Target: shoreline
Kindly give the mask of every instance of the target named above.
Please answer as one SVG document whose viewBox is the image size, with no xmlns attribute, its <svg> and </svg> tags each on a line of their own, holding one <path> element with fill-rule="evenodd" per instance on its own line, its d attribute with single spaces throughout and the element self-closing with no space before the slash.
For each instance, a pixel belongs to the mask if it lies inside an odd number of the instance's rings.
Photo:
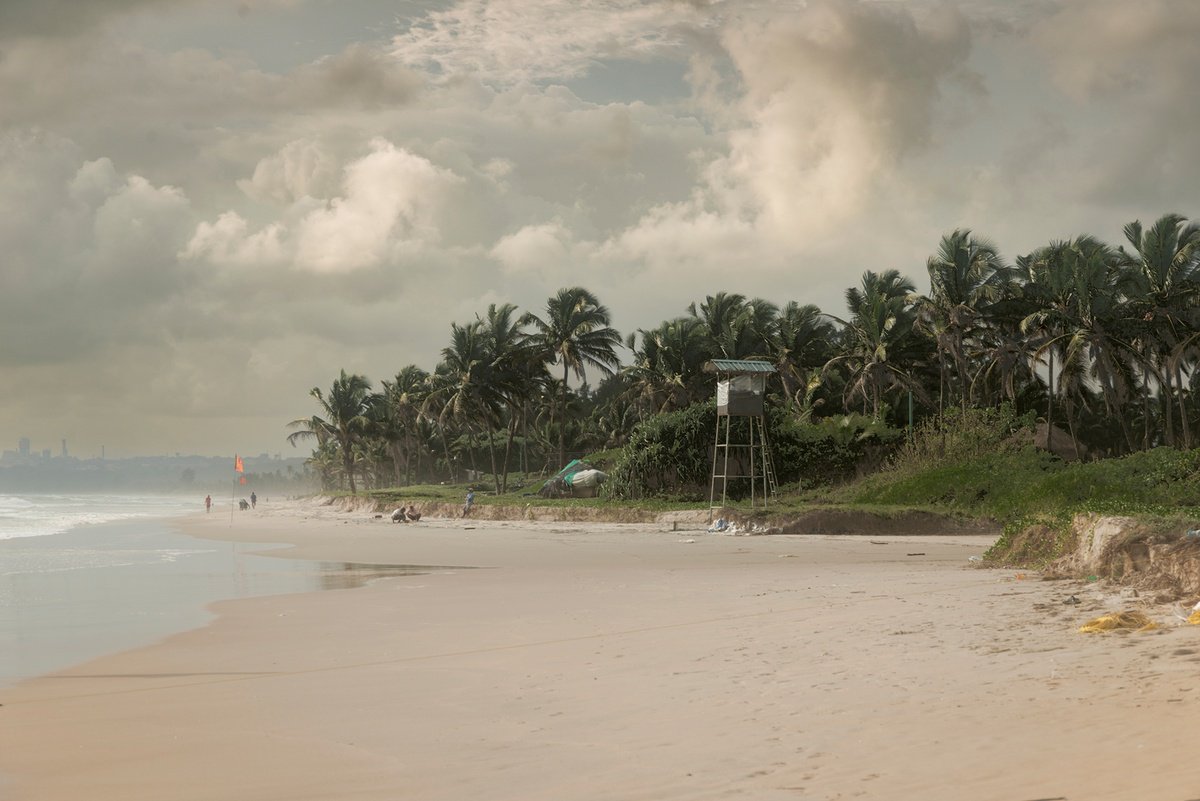
<svg viewBox="0 0 1200 801">
<path fill-rule="evenodd" d="M 1200 771 L 1190 769 L 1189 735 L 1200 694 L 1189 687 L 1200 631 L 1192 627 L 1139 635 L 1080 636 L 1074 629 L 1114 598 L 1074 582 L 1040 582 L 1011 570 L 967 568 L 967 559 L 986 547 L 979 537 L 906 536 L 880 540 L 826 536 L 732 537 L 627 525 L 430 520 L 412 526 L 279 509 L 236 524 L 228 539 L 293 543 L 272 557 L 458 567 L 372 583 L 351 593 L 304 593 L 220 602 L 213 622 L 135 651 L 115 654 L 0 692 L 0 771 L 11 778 L 12 800 L 158 798 L 562 799 L 827 798 L 855 795 L 881 799 L 1190 797 Z M 210 539 L 217 527 L 188 519 L 188 531 Z M 1084 599 L 1079 607 L 1062 604 L 1071 593 Z"/>
<path fill-rule="evenodd" d="M 202 627 L 216 617 L 210 606 L 219 602 L 253 597 L 359 586 L 379 576 L 402 572 L 382 566 L 355 568 L 341 564 L 299 563 L 267 558 L 273 548 L 285 547 L 283 543 L 258 543 L 238 538 L 187 535 L 188 519 L 202 521 L 210 528 L 222 519 L 193 510 L 187 513 L 78 522 L 60 531 L 0 539 L 0 690 L 108 655 L 152 645 L 175 634 Z"/>
</svg>

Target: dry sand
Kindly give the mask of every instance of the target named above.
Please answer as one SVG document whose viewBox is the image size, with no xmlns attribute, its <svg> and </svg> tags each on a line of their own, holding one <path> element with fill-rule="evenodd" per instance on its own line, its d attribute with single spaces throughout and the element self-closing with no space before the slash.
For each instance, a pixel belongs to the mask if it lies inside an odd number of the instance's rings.
<svg viewBox="0 0 1200 801">
<path fill-rule="evenodd" d="M 967 567 L 991 542 L 980 537 L 734 537 L 665 530 L 663 526 L 432 521 L 406 527 L 371 518 L 295 507 L 240 514 L 233 527 L 215 517 L 186 521 L 186 531 L 205 538 L 297 544 L 282 557 L 448 566 L 422 575 L 385 579 L 357 589 L 220 603 L 214 623 L 137 651 L 108 656 L 0 693 L 0 796 L 13 801 L 281 799 L 441 800 L 889 799 L 1029 801 L 1033 799 L 1192 799 L 1200 797 L 1200 627 L 1174 627 L 1153 634 L 1077 634 L 1082 621 L 1127 604 L 1103 588 Z"/>
</svg>

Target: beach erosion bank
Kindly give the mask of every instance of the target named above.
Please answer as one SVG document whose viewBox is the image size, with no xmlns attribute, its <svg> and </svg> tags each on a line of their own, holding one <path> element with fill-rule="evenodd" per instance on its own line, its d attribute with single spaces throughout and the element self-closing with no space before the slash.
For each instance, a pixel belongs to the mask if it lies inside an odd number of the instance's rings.
<svg viewBox="0 0 1200 801">
<path fill-rule="evenodd" d="M 1037 581 L 1033 574 L 968 566 L 992 541 L 985 537 L 721 536 L 663 526 L 433 519 L 412 526 L 300 504 L 261 509 L 225 522 L 202 516 L 180 522 L 186 532 L 204 539 L 286 544 L 270 558 L 419 566 L 417 574 L 381 580 L 350 591 L 279 595 L 218 603 L 214 622 L 147 647 L 104 657 L 0 692 L 0 797 L 14 799 L 572 799 L 877 798 L 882 799 L 1195 798 L 1200 776 L 1192 758 L 1200 629 L 1181 626 L 1144 634 L 1080 635 L 1079 624 L 1123 602 L 1101 586 Z"/>
</svg>

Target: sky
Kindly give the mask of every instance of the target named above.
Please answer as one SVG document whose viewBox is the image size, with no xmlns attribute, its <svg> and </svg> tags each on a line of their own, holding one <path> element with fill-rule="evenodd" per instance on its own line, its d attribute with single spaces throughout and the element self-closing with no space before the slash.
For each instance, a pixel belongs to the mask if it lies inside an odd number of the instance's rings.
<svg viewBox="0 0 1200 801">
<path fill-rule="evenodd" d="M 342 368 L 381 382 L 411 363 L 432 370 L 455 322 L 467 323 L 496 302 L 539 313 L 558 288 L 582 284 L 598 296 L 621 334 L 653 327 L 718 291 L 817 305 L 836 316 L 864 271 L 897 269 L 927 288 L 926 260 L 944 233 L 964 227 L 993 240 L 1007 259 L 1086 231 L 1119 245 L 1124 224 L 1173 212 L 1197 217 L 1200 5 L 1192 0 L 446 0 L 5 0 L 0 5 L 0 449 L 15 449 L 20 436 L 57 454 L 64 438 L 73 456 L 293 453 L 286 423 L 318 412 L 309 390 L 329 386 Z"/>
</svg>

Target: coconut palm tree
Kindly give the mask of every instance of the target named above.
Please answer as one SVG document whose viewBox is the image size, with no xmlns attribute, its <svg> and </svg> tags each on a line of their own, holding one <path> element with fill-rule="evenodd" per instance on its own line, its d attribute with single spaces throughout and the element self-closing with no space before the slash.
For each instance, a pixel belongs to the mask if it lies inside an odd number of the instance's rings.
<svg viewBox="0 0 1200 801">
<path fill-rule="evenodd" d="M 586 379 L 586 367 L 592 366 L 609 375 L 620 365 L 615 350 L 621 343 L 620 334 L 610 326 L 610 313 L 592 293 L 581 287 L 563 288 L 548 300 L 543 318 L 529 312 L 521 318 L 521 324 L 534 326 L 527 342 L 540 354 L 543 363 L 562 365 L 562 379 L 558 403 L 560 412 L 566 412 L 567 382 L 572 371 L 578 379 Z M 566 413 L 559 415 L 559 465 L 566 464 Z"/>
<path fill-rule="evenodd" d="M 419 471 L 421 447 L 418 426 L 422 406 L 428 391 L 429 373 L 411 363 L 401 369 L 391 381 L 382 381 L 383 397 L 387 408 L 386 419 L 396 435 L 390 441 L 393 446 L 392 452 L 395 463 L 397 485 L 408 485 Z M 399 473 L 403 463 L 403 479 Z"/>
<path fill-rule="evenodd" d="M 640 329 L 627 338 L 626 347 L 633 354 L 631 364 L 623 369 L 634 399 L 652 414 L 683 408 L 698 398 L 702 387 L 707 383 L 703 368 L 710 355 L 703 322 L 696 317 L 680 317 L 663 323 L 651 330 Z"/>
<path fill-rule="evenodd" d="M 1022 294 L 1032 310 L 1020 321 L 1020 329 L 1027 337 L 1026 348 L 1035 364 L 1046 363 L 1047 403 L 1045 419 L 1047 426 L 1047 447 L 1053 451 L 1051 440 L 1054 429 L 1054 400 L 1056 395 L 1056 376 L 1059 381 L 1057 393 L 1061 394 L 1065 377 L 1062 373 L 1060 353 L 1063 343 L 1065 322 L 1069 319 L 1074 287 L 1074 262 L 1069 241 L 1056 241 L 1016 260 L 1024 279 Z"/>
<path fill-rule="evenodd" d="M 730 333 L 734 326 L 734 320 L 742 311 L 746 303 L 745 296 L 735 293 L 718 292 L 714 295 L 707 296 L 698 306 L 694 302 L 688 305 L 688 314 L 702 323 L 711 356 L 717 358 L 738 358 L 732 354 L 735 350 L 730 344 Z"/>
<path fill-rule="evenodd" d="M 484 322 L 478 319 L 466 325 L 451 323 L 451 344 L 442 350 L 442 360 L 436 372 L 442 379 L 436 382 L 427 399 L 425 408 L 434 412 L 440 425 L 444 427 L 449 423 L 457 424 L 467 432 L 472 458 L 475 452 L 476 434 L 481 423 L 487 434 L 493 474 L 498 478 L 494 439 L 494 434 L 503 403 L 498 384 L 493 379 L 490 335 Z M 496 491 L 500 490 L 497 480 Z"/>
<path fill-rule="evenodd" d="M 930 277 L 931 293 L 914 299 L 918 312 L 919 325 L 936 340 L 939 357 L 939 411 L 942 404 L 946 382 L 945 363 L 949 360 L 954 370 L 960 403 L 965 409 L 968 399 L 968 357 L 964 343 L 979 325 L 982 305 L 996 299 L 1000 293 L 999 272 L 1004 266 L 995 245 L 985 238 L 973 236 L 969 229 L 957 229 L 941 238 L 937 252 L 927 260 L 926 266 Z"/>
<path fill-rule="evenodd" d="M 856 396 L 862 399 L 864 412 L 879 420 L 882 412 L 884 396 L 891 391 L 907 390 L 923 400 L 926 396 L 915 369 L 922 356 L 922 346 L 914 330 L 916 314 L 908 299 L 915 289 L 912 283 L 893 269 L 880 274 L 868 271 L 863 275 L 861 288 L 851 288 L 846 291 L 847 305 L 851 312 L 850 320 L 829 317 L 843 325 L 844 352 L 830 360 L 823 369 L 824 374 L 836 368 L 845 368 L 849 377 L 845 394 L 847 403 Z"/>
<path fill-rule="evenodd" d="M 810 387 L 811 379 L 835 354 L 835 340 L 839 333 L 836 327 L 814 304 L 801 305 L 793 301 L 786 304 L 776 317 L 772 340 L 771 359 L 780 375 L 785 396 L 790 402 L 798 400 L 797 393 L 803 392 L 808 393 L 816 387 Z"/>
<path fill-rule="evenodd" d="M 1187 311 L 1195 306 L 1200 295 L 1200 225 L 1188 222 L 1181 214 L 1164 214 L 1147 230 L 1136 220 L 1124 226 L 1124 232 L 1131 250 L 1119 249 L 1125 269 L 1126 289 L 1134 313 L 1146 324 L 1139 341 L 1144 363 L 1157 382 L 1162 396 L 1166 443 L 1172 446 L 1176 441 L 1172 405 L 1178 400 L 1184 447 L 1190 447 L 1190 431 L 1188 427 L 1181 360 L 1171 361 L 1171 354 L 1191 333 Z"/>
<path fill-rule="evenodd" d="M 1072 240 L 1056 242 L 1031 254 L 1029 296 L 1037 300 L 1039 306 L 1022 321 L 1022 328 L 1039 335 L 1034 358 L 1047 357 L 1050 387 L 1046 422 L 1052 423 L 1054 388 L 1054 356 L 1060 355 L 1058 396 L 1063 397 L 1066 421 L 1074 449 L 1079 452 L 1075 405 L 1077 401 L 1086 403 L 1088 380 L 1098 385 L 1108 413 L 1119 418 L 1126 444 L 1132 449 L 1132 439 L 1122 407 L 1132 373 L 1131 362 L 1136 353 L 1123 335 L 1128 329 L 1122 325 L 1124 316 L 1119 290 L 1119 253 L 1093 236 L 1081 235 Z"/>
<path fill-rule="evenodd" d="M 698 307 L 694 302 L 688 305 L 689 315 L 701 322 L 712 358 L 740 359 L 765 357 L 770 351 L 778 308 L 770 302 L 761 298 L 747 299 L 740 294 L 720 292 L 707 297 Z"/>
<path fill-rule="evenodd" d="M 526 419 L 525 410 L 530 400 L 536 393 L 545 376 L 544 366 L 534 348 L 529 345 L 515 305 L 506 303 L 499 306 L 491 304 L 481 321 L 487 332 L 488 372 L 493 391 L 501 398 L 507 411 L 505 451 L 501 467 L 500 492 L 507 491 L 509 467 L 513 442 L 518 428 Z"/>
<path fill-rule="evenodd" d="M 371 402 L 370 382 L 366 377 L 356 374 L 347 374 L 343 368 L 327 394 L 315 386 L 309 394 L 317 400 L 324 417 L 314 416 L 293 421 L 289 426 L 297 430 L 287 438 L 294 445 L 299 438 L 316 438 L 319 444 L 328 441 L 336 443 L 342 458 L 343 476 L 348 479 L 351 493 L 356 494 L 354 471 L 354 446 L 366 430 L 369 423 L 368 413 Z"/>
</svg>

